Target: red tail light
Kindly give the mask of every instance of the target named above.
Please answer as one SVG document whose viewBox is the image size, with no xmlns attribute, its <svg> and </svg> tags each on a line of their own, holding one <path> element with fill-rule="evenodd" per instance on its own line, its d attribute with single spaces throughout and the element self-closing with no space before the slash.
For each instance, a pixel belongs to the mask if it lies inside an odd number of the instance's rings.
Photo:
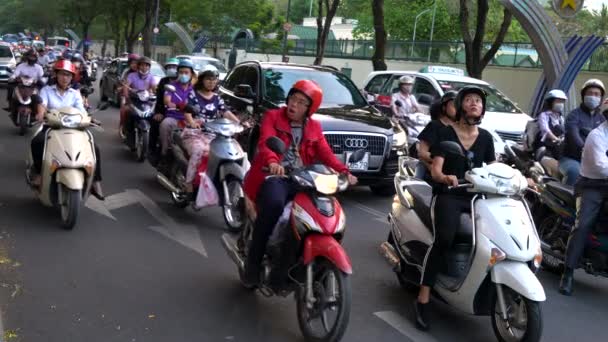
<svg viewBox="0 0 608 342">
<path fill-rule="evenodd" d="M 66 42 L 64 45 L 67 47 L 69 47 L 69 42 Z"/>
<path fill-rule="evenodd" d="M 391 104 L 392 97 L 387 95 L 377 95 L 376 99 L 376 103 L 379 105 L 384 106 L 390 106 Z"/>
</svg>

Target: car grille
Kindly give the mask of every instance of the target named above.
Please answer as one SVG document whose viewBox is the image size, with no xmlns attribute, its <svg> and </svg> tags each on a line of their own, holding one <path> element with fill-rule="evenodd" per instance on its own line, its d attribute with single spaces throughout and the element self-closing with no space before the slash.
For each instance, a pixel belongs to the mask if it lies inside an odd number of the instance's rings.
<svg viewBox="0 0 608 342">
<path fill-rule="evenodd" d="M 497 131 L 495 132 L 505 141 L 510 140 L 508 141 L 513 141 L 518 143 L 522 143 L 523 141 L 523 134 L 521 133 L 513 133 Z"/>
<path fill-rule="evenodd" d="M 6 65 L 0 65 L 0 70 L 4 70 L 5 71 L 10 72 L 10 70 L 8 66 Z"/>
<path fill-rule="evenodd" d="M 356 147 L 347 147 L 346 145 L 347 139 L 359 139 L 367 141 L 367 147 L 364 149 L 372 155 L 377 155 L 381 156 L 384 155 L 387 139 L 385 136 L 366 135 L 356 134 L 337 134 L 332 133 L 328 134 L 325 134 L 326 139 L 335 154 L 340 154 L 346 152 L 351 152 L 360 149 Z"/>
</svg>

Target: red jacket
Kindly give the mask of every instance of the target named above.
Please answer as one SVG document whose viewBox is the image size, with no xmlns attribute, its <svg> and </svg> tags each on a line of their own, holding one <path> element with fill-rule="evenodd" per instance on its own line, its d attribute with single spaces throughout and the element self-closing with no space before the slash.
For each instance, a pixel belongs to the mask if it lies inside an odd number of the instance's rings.
<svg viewBox="0 0 608 342">
<path fill-rule="evenodd" d="M 281 139 L 289 147 L 292 140 L 290 123 L 286 113 L 286 107 L 278 109 L 270 110 L 265 113 L 261 122 L 260 137 L 258 141 L 258 150 L 250 169 L 244 181 L 244 190 L 247 196 L 255 203 L 257 194 L 268 173 L 263 171 L 262 168 L 267 166 L 271 163 L 280 163 L 281 159 L 279 155 L 270 150 L 266 145 L 266 140 L 270 137 L 275 136 Z M 303 164 L 307 166 L 316 162 L 320 162 L 340 173 L 347 173 L 348 169 L 343 163 L 336 158 L 332 150 L 323 135 L 321 123 L 309 117 L 303 130 L 303 135 L 299 151 Z"/>
</svg>

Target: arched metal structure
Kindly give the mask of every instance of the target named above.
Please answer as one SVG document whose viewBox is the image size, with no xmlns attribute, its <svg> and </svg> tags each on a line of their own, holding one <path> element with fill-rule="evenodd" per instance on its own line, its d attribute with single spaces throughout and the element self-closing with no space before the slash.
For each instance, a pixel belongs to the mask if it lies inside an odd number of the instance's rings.
<svg viewBox="0 0 608 342">
<path fill-rule="evenodd" d="M 572 110 L 576 107 L 577 93 L 573 87 L 574 81 L 582 67 L 593 53 L 602 43 L 605 39 L 592 36 L 584 39 L 580 37 L 573 37 L 565 45 L 557 28 L 545 10 L 538 1 L 522 0 L 499 0 L 503 5 L 514 15 L 529 36 L 538 52 L 540 60 L 543 66 L 544 73 L 537 85 L 529 107 L 529 113 L 532 115 L 538 111 L 542 105 L 542 99 L 547 90 L 555 88 L 561 89 L 569 93 L 568 109 Z"/>
<path fill-rule="evenodd" d="M 177 34 L 177 35 L 183 43 L 188 51 L 193 51 L 195 46 L 195 44 L 193 40 L 184 28 L 179 24 L 175 22 L 170 22 L 163 24 L 167 27 Z"/>
</svg>

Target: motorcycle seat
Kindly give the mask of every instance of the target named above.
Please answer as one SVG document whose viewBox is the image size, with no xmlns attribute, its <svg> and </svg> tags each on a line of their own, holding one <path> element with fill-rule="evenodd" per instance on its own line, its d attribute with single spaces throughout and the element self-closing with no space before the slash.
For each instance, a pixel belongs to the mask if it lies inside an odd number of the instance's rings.
<svg viewBox="0 0 608 342">
<path fill-rule="evenodd" d="M 412 184 L 406 186 L 407 191 L 412 195 L 413 201 L 414 210 L 418 216 L 428 229 L 432 229 L 431 211 L 432 193 L 432 188 L 427 184 Z"/>
<path fill-rule="evenodd" d="M 571 186 L 565 185 L 559 182 L 551 181 L 546 184 L 547 189 L 553 194 L 561 200 L 568 204 L 568 205 L 575 206 L 576 201 L 575 200 L 574 188 Z"/>
</svg>

